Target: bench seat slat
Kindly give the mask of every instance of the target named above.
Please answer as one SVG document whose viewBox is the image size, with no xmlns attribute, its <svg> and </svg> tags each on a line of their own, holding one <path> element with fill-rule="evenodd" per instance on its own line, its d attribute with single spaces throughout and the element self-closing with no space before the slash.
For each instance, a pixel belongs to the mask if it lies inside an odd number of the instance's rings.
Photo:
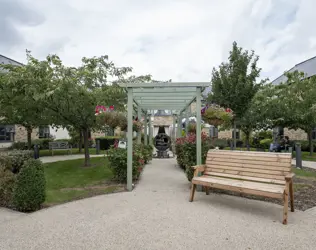
<svg viewBox="0 0 316 250">
<path fill-rule="evenodd" d="M 276 175 L 272 175 L 260 173 L 256 173 L 243 171 L 236 170 L 218 169 L 206 169 L 207 172 L 211 172 L 224 173 L 243 176 L 257 177 L 271 179 L 284 180 L 285 177 L 284 176 Z"/>
<path fill-rule="evenodd" d="M 218 163 L 223 162 L 226 164 L 232 165 L 239 164 L 249 164 L 254 165 L 255 169 L 258 165 L 259 168 L 264 168 L 268 169 L 270 168 L 274 169 L 275 167 L 286 168 L 290 169 L 290 165 L 289 162 L 276 162 L 278 161 L 269 162 L 265 161 L 263 162 L 256 159 L 249 160 L 232 158 L 226 158 L 212 157 L 208 157 L 206 163 L 207 164 Z"/>
<path fill-rule="evenodd" d="M 206 170 L 218 169 L 231 170 L 242 171 L 256 173 L 260 173 L 272 175 L 281 175 L 285 176 L 289 171 L 268 170 L 264 169 L 259 169 L 243 167 L 239 167 L 220 165 L 210 165 L 212 166 L 206 165 Z"/>
<path fill-rule="evenodd" d="M 224 178 L 214 177 L 207 177 L 204 176 L 200 177 L 195 177 L 191 180 L 193 184 L 202 185 L 216 188 L 229 190 L 238 192 L 251 194 L 263 196 L 267 197 L 280 198 L 282 197 L 284 190 L 284 186 L 272 184 L 259 183 L 247 181 L 237 180 Z"/>
<path fill-rule="evenodd" d="M 245 180 L 257 182 L 269 183 L 274 184 L 285 185 L 285 180 L 268 179 L 264 178 L 257 177 L 245 176 L 230 174 L 221 173 L 213 172 L 205 172 L 202 174 L 209 176 L 225 177 L 228 178 Z"/>
</svg>

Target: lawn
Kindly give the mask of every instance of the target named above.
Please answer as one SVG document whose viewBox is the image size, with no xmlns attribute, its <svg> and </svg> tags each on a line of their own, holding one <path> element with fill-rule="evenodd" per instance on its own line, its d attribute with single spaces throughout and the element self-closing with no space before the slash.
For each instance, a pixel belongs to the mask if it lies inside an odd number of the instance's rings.
<svg viewBox="0 0 316 250">
<path fill-rule="evenodd" d="M 40 150 L 40 157 L 47 156 L 52 156 L 52 155 L 51 151 L 47 149 L 42 149 L 44 150 Z M 68 153 L 68 151 L 66 150 L 54 150 L 54 155 L 67 155 Z M 84 149 L 82 149 L 82 153 L 79 153 L 79 149 L 77 148 L 73 148 L 72 150 L 72 154 L 84 154 Z M 91 155 L 96 155 L 96 149 L 94 148 L 89 148 L 89 151 Z M 105 154 L 105 150 L 100 150 L 100 154 Z"/>
<path fill-rule="evenodd" d="M 96 195 L 109 193 L 122 190 L 123 186 L 115 183 L 111 181 L 113 176 L 111 171 L 107 165 L 107 160 L 101 157 L 99 158 L 91 158 L 91 163 L 94 164 L 90 167 L 83 167 L 83 159 L 64 161 L 44 164 L 45 168 L 46 186 L 46 200 L 43 206 L 49 206 Z"/>
</svg>

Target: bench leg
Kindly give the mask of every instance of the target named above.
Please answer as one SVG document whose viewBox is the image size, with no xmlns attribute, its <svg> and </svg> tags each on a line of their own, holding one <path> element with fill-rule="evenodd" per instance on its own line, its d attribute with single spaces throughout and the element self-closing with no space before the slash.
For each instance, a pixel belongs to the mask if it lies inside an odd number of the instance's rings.
<svg viewBox="0 0 316 250">
<path fill-rule="evenodd" d="M 209 194 L 210 187 L 205 186 L 207 187 L 205 187 L 206 195 L 210 195 Z"/>
<path fill-rule="evenodd" d="M 291 212 L 294 212 L 294 196 L 293 185 L 293 181 L 291 181 L 289 186 L 290 198 Z"/>
<path fill-rule="evenodd" d="M 192 202 L 193 201 L 196 188 L 196 184 L 192 184 L 191 189 L 190 197 L 189 201 Z"/>
<path fill-rule="evenodd" d="M 289 188 L 289 184 L 287 181 L 286 186 L 284 193 L 284 202 L 283 217 L 283 224 L 287 225 L 285 224 L 287 224 L 288 212 L 288 198 Z"/>
</svg>

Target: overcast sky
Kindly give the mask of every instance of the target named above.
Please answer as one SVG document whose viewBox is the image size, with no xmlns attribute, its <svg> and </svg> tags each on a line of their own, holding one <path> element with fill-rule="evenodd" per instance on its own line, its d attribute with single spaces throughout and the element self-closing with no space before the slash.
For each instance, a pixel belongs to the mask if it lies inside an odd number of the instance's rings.
<svg viewBox="0 0 316 250">
<path fill-rule="evenodd" d="M 50 53 L 57 53 L 67 65 L 79 65 L 82 57 L 106 55 L 119 66 L 132 66 L 135 74 L 152 74 L 156 80 L 189 81 L 210 81 L 212 68 L 227 59 L 228 53 L 234 40 L 245 49 L 253 50 L 260 56 L 259 65 L 263 68 L 262 75 L 272 80 L 297 63 L 316 55 L 316 14 L 316 0 L 170 0 L 8 0 L 0 0 L 0 54 L 25 63 L 25 49 L 30 49 L 35 57 L 43 58 Z"/>
</svg>

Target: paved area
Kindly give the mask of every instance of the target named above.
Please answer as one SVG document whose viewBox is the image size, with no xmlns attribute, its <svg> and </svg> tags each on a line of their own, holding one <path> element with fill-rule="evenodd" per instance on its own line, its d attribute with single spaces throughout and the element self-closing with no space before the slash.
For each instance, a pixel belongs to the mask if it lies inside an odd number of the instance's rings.
<svg viewBox="0 0 316 250">
<path fill-rule="evenodd" d="M 302 166 L 304 167 L 313 168 L 311 169 L 316 169 L 316 162 L 312 161 L 302 161 Z M 292 164 L 295 165 L 296 165 L 296 160 L 294 160 L 296 159 L 292 160 Z"/>
<path fill-rule="evenodd" d="M 30 249 L 46 250 L 53 249 L 125 249 L 221 249 L 315 249 L 316 243 L 316 227 L 315 212 L 312 208 L 309 212 L 297 212 L 289 214 L 289 224 L 285 226 L 281 224 L 282 212 L 282 207 L 269 203 L 224 195 L 214 194 L 207 196 L 203 193 L 198 192 L 193 203 L 188 202 L 189 192 L 189 184 L 184 174 L 175 164 L 175 159 L 154 159 L 151 165 L 146 166 L 140 182 L 133 192 L 128 192 L 99 196 L 61 205 L 23 216 L 0 224 L 0 249 Z"/>
<path fill-rule="evenodd" d="M 84 159 L 84 155 L 74 154 L 75 155 L 71 155 L 49 156 L 40 157 L 39 159 L 44 163 L 49 163 L 53 162 L 62 161 L 78 159 Z M 96 157 L 104 157 L 104 155 L 102 154 L 98 155 L 90 155 L 91 158 Z"/>
</svg>

